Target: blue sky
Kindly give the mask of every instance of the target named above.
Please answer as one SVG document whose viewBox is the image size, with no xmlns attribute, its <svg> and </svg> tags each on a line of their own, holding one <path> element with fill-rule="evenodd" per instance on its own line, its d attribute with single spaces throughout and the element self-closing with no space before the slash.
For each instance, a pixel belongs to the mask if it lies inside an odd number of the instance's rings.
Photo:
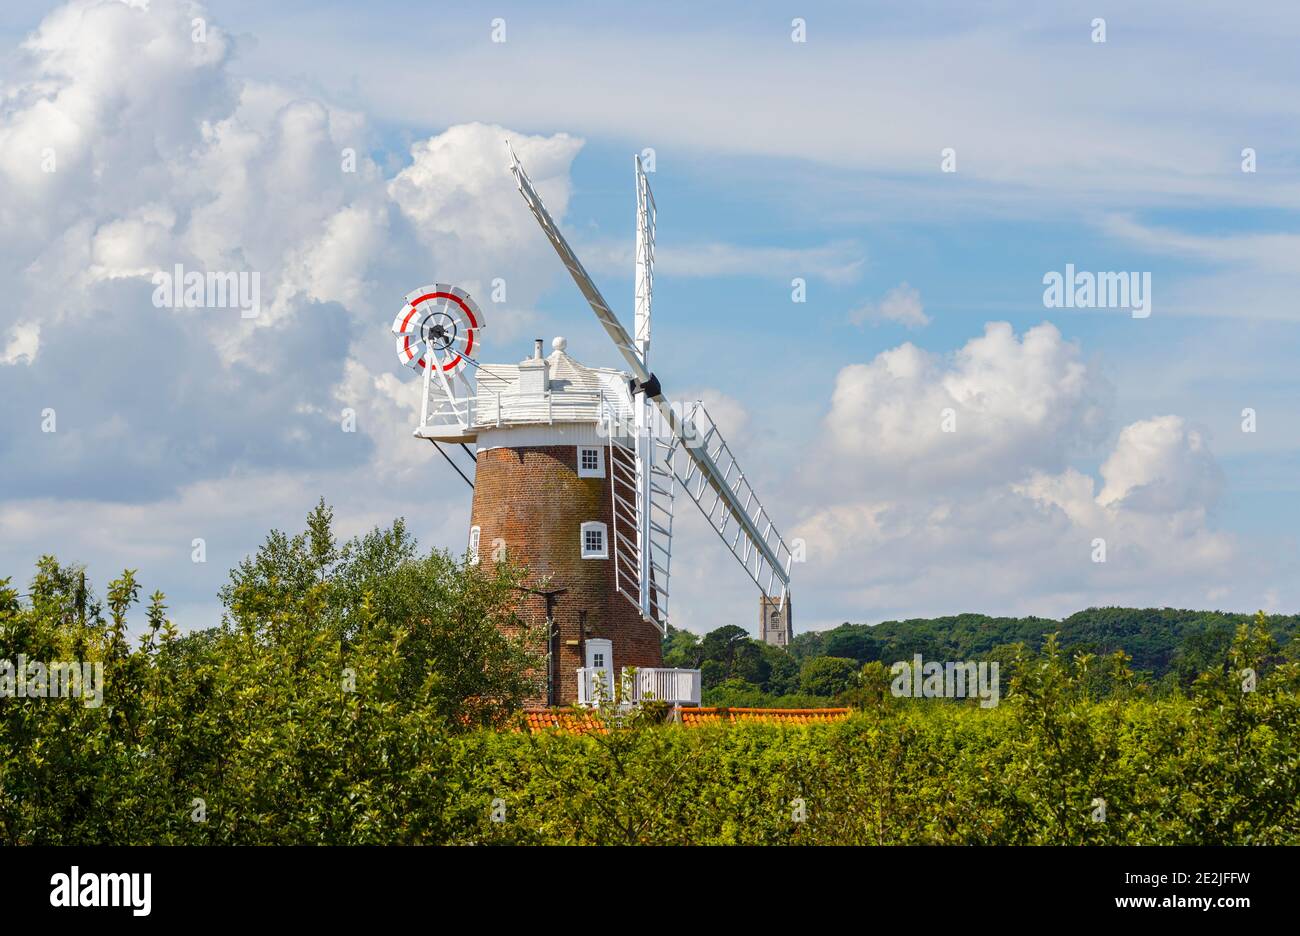
<svg viewBox="0 0 1300 936">
<path fill-rule="evenodd" d="M 405 512 L 424 542 L 461 549 L 468 506 L 424 516 L 418 492 L 448 485 L 447 470 L 406 436 L 414 390 L 387 350 L 393 301 L 420 282 L 509 280 L 512 299 L 492 312 L 488 358 L 521 358 L 532 337 L 565 334 L 580 361 L 613 365 L 612 350 L 527 214 L 493 148 L 501 135 L 530 142 L 524 160 L 607 296 L 631 322 L 632 153 L 654 148 L 660 260 L 656 275 L 654 366 L 670 395 L 703 396 L 785 532 L 809 543 L 808 567 L 795 569 L 796 627 L 968 611 L 1061 615 L 1097 603 L 1295 610 L 1300 418 L 1296 413 L 1298 152 L 1294 142 L 1300 12 L 1287 4 L 1083 4 L 937 3 L 662 4 L 613 9 L 593 4 L 278 3 L 85 0 L 59 5 L 16 0 L 0 11 L 0 214 L 8 307 L 0 312 L 0 381 L 7 446 L 0 444 L 0 573 L 22 578 L 42 551 L 86 562 L 101 580 L 125 563 L 171 596 L 183 625 L 210 623 L 223 573 L 274 525 L 291 527 L 322 493 L 351 533 Z M 148 305 L 147 268 L 181 263 L 253 263 L 276 302 L 255 328 L 216 314 L 200 320 Z M 697 521 L 682 519 L 674 615 L 693 630 L 753 621 L 753 589 Z M 1080 270 L 1150 272 L 1154 311 L 1144 320 L 1117 309 L 1045 309 L 1042 276 L 1070 263 Z M 880 315 L 899 294 L 915 295 L 924 325 Z M 33 159 L 49 139 L 65 160 L 51 179 L 32 174 Z M 88 328 L 104 338 L 72 373 L 67 354 Z M 362 415 L 359 434 L 337 433 L 334 410 L 349 403 Z M 336 158 L 345 144 L 360 150 L 364 171 L 340 178 Z M 70 429 L 51 438 L 35 431 L 48 404 Z M 213 29 L 201 49 L 185 34 L 197 15 Z M 935 434 L 945 402 L 956 410 L 957 432 Z M 209 542 L 209 562 L 189 561 L 194 536 Z M 1104 565 L 1090 559 L 1096 536 L 1114 548 Z M 807 280 L 807 302 L 791 302 L 793 278 Z M 807 42 L 791 42 L 793 18 L 806 21 Z M 1243 148 L 1256 150 L 1257 172 L 1241 171 Z M 941 172 L 943 148 L 956 150 L 956 172 Z M 505 20 L 506 42 L 491 42 L 492 18 Z M 1256 432 L 1241 431 L 1244 408 L 1256 411 Z M 1106 42 L 1093 42 L 1095 17 L 1106 18 Z"/>
</svg>

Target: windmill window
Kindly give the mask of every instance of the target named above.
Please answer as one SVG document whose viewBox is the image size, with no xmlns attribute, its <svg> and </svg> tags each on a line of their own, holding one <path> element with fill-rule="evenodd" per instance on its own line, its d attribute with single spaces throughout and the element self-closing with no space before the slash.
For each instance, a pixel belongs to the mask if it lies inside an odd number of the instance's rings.
<svg viewBox="0 0 1300 936">
<path fill-rule="evenodd" d="M 477 565 L 480 561 L 479 547 L 480 543 L 481 531 L 480 526 L 472 526 L 470 529 L 468 546 L 469 562 L 472 565 Z"/>
<path fill-rule="evenodd" d="M 585 559 L 603 559 L 608 558 L 607 528 L 604 522 L 589 521 L 582 524 L 580 534 L 581 557 Z"/>
<path fill-rule="evenodd" d="M 578 446 L 578 477 L 601 478 L 605 477 L 604 462 L 604 452 L 601 446 Z"/>
</svg>

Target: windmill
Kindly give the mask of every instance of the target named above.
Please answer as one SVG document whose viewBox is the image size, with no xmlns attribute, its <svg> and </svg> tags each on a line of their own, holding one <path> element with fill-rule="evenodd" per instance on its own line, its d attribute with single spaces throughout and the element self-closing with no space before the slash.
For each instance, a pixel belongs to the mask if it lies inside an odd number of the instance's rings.
<svg viewBox="0 0 1300 936">
<path fill-rule="evenodd" d="M 436 444 L 457 444 L 475 461 L 469 552 L 472 562 L 508 557 L 525 563 L 536 582 L 531 594 L 545 597 L 546 703 L 590 700 L 595 682 L 611 681 L 616 666 L 635 673 L 631 694 L 699 704 L 699 671 L 663 670 L 659 639 L 667 630 L 674 499 L 678 487 L 690 498 L 759 589 L 765 638 L 772 613 L 783 618 L 788 640 L 790 551 L 703 403 L 671 404 L 650 366 L 656 207 L 640 157 L 634 158 L 637 217 L 633 333 L 626 330 L 554 222 L 509 143 L 511 171 L 521 195 L 622 358 L 626 370 L 588 367 L 568 356 L 566 339 L 556 337 L 546 358 L 538 338 L 531 357 L 511 366 L 480 362 L 484 314 L 464 290 L 440 284 L 411 292 L 394 322 L 399 360 L 423 373 L 421 421 L 414 434 Z M 540 603 L 532 615 L 542 624 Z M 446 451 L 442 454 L 469 480 Z"/>
</svg>

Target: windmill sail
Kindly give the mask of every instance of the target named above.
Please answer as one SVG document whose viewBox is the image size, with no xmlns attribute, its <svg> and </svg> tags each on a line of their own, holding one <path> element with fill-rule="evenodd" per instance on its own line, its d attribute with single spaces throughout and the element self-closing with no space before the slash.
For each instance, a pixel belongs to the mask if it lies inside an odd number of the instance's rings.
<svg viewBox="0 0 1300 936">
<path fill-rule="evenodd" d="M 666 632 L 666 610 L 668 567 L 671 550 L 671 533 L 673 478 L 663 465 L 660 439 L 651 436 L 653 415 L 644 392 L 638 389 L 634 396 L 636 438 L 633 450 L 633 475 L 637 525 L 636 550 L 637 591 L 634 602 L 646 617 L 661 622 Z M 639 156 L 634 156 L 637 228 L 635 261 L 634 336 L 643 364 L 649 369 L 654 251 L 655 207 L 652 193 Z"/>
<path fill-rule="evenodd" d="M 668 452 L 676 439 L 650 436 L 639 432 L 635 440 L 621 437 L 612 423 L 608 428 L 610 443 L 610 473 L 613 504 L 612 557 L 614 561 L 615 583 L 620 593 L 663 631 L 667 629 L 675 477 L 668 469 Z M 644 410 L 650 407 L 639 394 L 638 403 Z M 637 423 L 653 423 L 648 415 Z"/>
<path fill-rule="evenodd" d="M 651 302 L 652 298 L 656 212 L 653 196 L 639 156 L 634 158 L 637 201 L 637 229 L 635 263 L 634 336 L 644 363 L 649 366 L 649 347 L 651 332 Z"/>
<path fill-rule="evenodd" d="M 512 149 L 510 150 L 513 171 L 519 189 L 530 209 L 604 328 L 631 366 L 637 378 L 643 382 L 650 377 L 639 350 L 606 301 L 549 214 Z"/>
<path fill-rule="evenodd" d="M 703 404 L 696 402 L 689 406 L 683 422 L 691 431 L 675 437 L 666 455 L 668 467 L 675 480 L 696 504 L 718 534 L 766 597 L 783 602 L 786 596 L 792 555 Z"/>
<path fill-rule="evenodd" d="M 685 490 L 766 597 L 784 602 L 787 593 L 792 556 L 715 425 L 698 403 L 680 415 L 664 395 L 657 380 L 647 367 L 647 357 L 638 341 L 628 334 L 559 230 L 511 148 L 511 168 L 521 194 L 579 288 L 634 375 L 636 398 L 648 398 L 670 431 L 671 441 L 661 450 L 650 451 L 656 434 L 649 427 L 636 433 L 642 466 L 665 468 Z M 635 552 L 644 574 L 637 583 L 642 597 L 637 603 L 647 617 L 648 565 L 651 549 L 644 546 Z M 648 351 L 650 282 L 653 252 L 653 232 L 646 237 L 649 262 L 645 267 L 645 335 Z M 653 201 L 642 172 L 638 172 L 638 216 L 643 192 L 652 218 Z M 646 532 L 652 511 L 634 507 L 630 515 Z M 642 232 L 638 221 L 638 307 L 640 302 Z M 633 503 L 644 505 L 643 497 L 632 497 Z M 632 465 L 639 460 L 634 449 Z"/>
</svg>

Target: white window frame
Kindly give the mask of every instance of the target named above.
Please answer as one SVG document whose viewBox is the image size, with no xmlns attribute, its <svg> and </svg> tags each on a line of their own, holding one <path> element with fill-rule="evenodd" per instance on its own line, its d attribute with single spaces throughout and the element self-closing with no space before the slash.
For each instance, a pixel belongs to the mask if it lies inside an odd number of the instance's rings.
<svg viewBox="0 0 1300 936">
<path fill-rule="evenodd" d="M 476 525 L 470 528 L 468 549 L 469 555 L 469 562 L 472 566 L 480 564 L 480 554 L 481 528 Z"/>
<path fill-rule="evenodd" d="M 579 445 L 577 449 L 577 472 L 579 477 L 586 478 L 605 478 L 605 466 L 604 447 L 597 445 Z M 595 451 L 597 458 L 597 468 L 583 468 L 583 455 L 585 451 Z"/>
<path fill-rule="evenodd" d="M 582 522 L 580 529 L 580 550 L 582 559 L 609 559 L 609 539 L 607 526 L 604 522 L 596 521 Z M 596 530 L 600 531 L 602 547 L 600 551 L 589 550 L 587 546 L 587 532 Z"/>
</svg>

